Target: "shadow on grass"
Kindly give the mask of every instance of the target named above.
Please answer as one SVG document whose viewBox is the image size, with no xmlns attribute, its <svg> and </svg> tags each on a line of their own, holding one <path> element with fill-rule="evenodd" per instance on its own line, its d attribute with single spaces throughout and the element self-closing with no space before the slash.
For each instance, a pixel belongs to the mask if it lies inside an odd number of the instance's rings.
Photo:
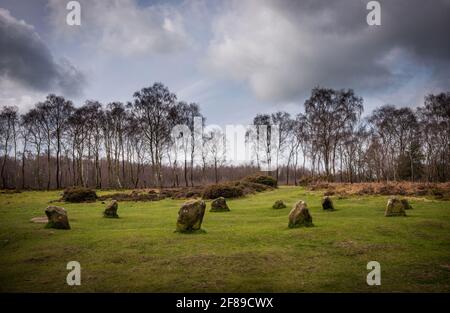
<svg viewBox="0 0 450 313">
<path fill-rule="evenodd" d="M 197 235 L 206 234 L 207 232 L 206 230 L 200 229 L 199 230 L 195 230 L 181 231 L 175 230 L 174 233 L 176 233 L 184 235 Z"/>
</svg>

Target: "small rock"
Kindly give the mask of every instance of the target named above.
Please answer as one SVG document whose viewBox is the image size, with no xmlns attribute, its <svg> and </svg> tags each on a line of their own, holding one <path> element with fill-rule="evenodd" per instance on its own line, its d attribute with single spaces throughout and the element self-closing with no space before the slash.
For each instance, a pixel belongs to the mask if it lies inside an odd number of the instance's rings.
<svg viewBox="0 0 450 313">
<path fill-rule="evenodd" d="M 210 212 L 227 212 L 231 210 L 229 208 L 224 197 L 219 197 L 211 202 L 211 207 Z"/>
<path fill-rule="evenodd" d="M 112 200 L 108 205 L 104 211 L 103 216 L 109 218 L 117 218 L 119 217 L 117 213 L 118 207 L 118 203 L 116 200 Z"/>
<path fill-rule="evenodd" d="M 275 202 L 272 207 L 274 209 L 281 209 L 286 208 L 286 206 L 283 201 L 284 200 L 279 200 L 275 201 Z"/>
<path fill-rule="evenodd" d="M 329 196 L 325 196 L 324 198 L 323 196 L 322 203 L 322 208 L 325 210 L 333 210 L 335 209 L 332 201 L 330 197 Z"/>
</svg>

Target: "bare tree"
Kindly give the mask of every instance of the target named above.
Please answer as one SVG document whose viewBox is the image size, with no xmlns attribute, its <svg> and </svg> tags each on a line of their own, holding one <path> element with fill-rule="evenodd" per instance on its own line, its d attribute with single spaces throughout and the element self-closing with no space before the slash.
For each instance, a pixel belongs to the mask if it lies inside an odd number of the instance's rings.
<svg viewBox="0 0 450 313">
<path fill-rule="evenodd" d="M 433 95 L 428 95 L 425 99 L 424 107 L 418 109 L 418 113 L 420 120 L 420 130 L 424 137 L 424 148 L 426 164 L 426 173 L 428 181 L 434 180 L 447 181 L 450 177 L 448 170 L 450 166 L 450 92 Z"/>
<path fill-rule="evenodd" d="M 362 112 L 362 98 L 356 96 L 352 89 L 335 91 L 337 90 L 316 87 L 312 91 L 311 97 L 305 101 L 305 115 L 310 127 L 311 134 L 314 138 L 317 150 L 320 152 L 324 164 L 326 177 L 330 180 L 331 174 L 330 167 L 334 175 L 336 149 L 339 142 L 347 131 L 354 126 Z"/>
<path fill-rule="evenodd" d="M 271 126 L 274 125 L 278 127 L 277 138 L 277 143 L 275 149 L 276 150 L 275 154 L 276 158 L 275 163 L 276 169 L 276 173 L 275 177 L 278 182 L 279 178 L 279 172 L 280 160 L 286 146 L 289 135 L 291 132 L 293 124 L 290 114 L 286 112 L 279 111 L 271 115 Z"/>
<path fill-rule="evenodd" d="M 17 108 L 12 106 L 4 106 L 0 112 L 0 136 L 3 153 L 3 155 L 0 175 L 2 179 L 2 188 L 8 188 L 6 173 L 6 165 L 11 146 L 15 147 L 16 143 L 16 130 L 18 121 L 18 117 Z"/>
<path fill-rule="evenodd" d="M 225 134 L 219 129 L 216 128 L 211 130 L 205 134 L 204 149 L 210 152 L 210 156 L 211 160 L 214 170 L 214 179 L 215 183 L 219 183 L 219 168 L 224 165 L 226 160 L 225 155 L 226 151 L 225 149 L 226 145 L 226 141 Z"/>
<path fill-rule="evenodd" d="M 105 187 L 138 188 L 149 184 L 161 188 L 166 185 L 179 186 L 180 177 L 184 176 L 184 185 L 189 186 L 228 179 L 238 179 L 266 166 L 276 165 L 277 171 L 273 173 L 279 181 L 284 179 L 287 185 L 293 180 L 296 185 L 300 174 L 315 179 L 327 179 L 351 182 L 407 179 L 411 180 L 446 181 L 450 180 L 450 92 L 426 96 L 424 105 L 416 110 L 388 105 L 376 109 L 365 119 L 361 119 L 362 99 L 351 90 L 314 88 L 311 96 L 305 103 L 305 112 L 297 115 L 293 121 L 288 113 L 259 114 L 253 119 L 254 125 L 263 127 L 249 127 L 246 137 L 247 143 L 253 142 L 254 159 L 244 164 L 227 163 L 225 157 L 226 144 L 222 131 L 209 127 L 201 134 L 205 120 L 197 104 L 176 101 L 176 96 L 159 82 L 135 93 L 133 102 L 125 105 L 119 102 L 112 102 L 104 108 L 98 101 L 87 101 L 75 109 L 71 101 L 52 94 L 19 118 L 15 107 L 3 107 L 0 111 L 0 148 L 2 152 L 0 173 L 2 188 L 61 188 L 68 185 L 79 185 L 100 188 Z M 185 124 L 182 132 L 171 137 L 173 126 Z"/>
<path fill-rule="evenodd" d="M 172 110 L 175 105 L 176 98 L 175 94 L 171 93 L 167 87 L 160 83 L 156 83 L 150 87 L 144 88 L 134 93 L 134 100 L 132 104 L 132 111 L 136 119 L 137 119 L 147 141 L 155 184 L 160 188 L 162 188 L 161 168 L 164 149 L 165 144 L 170 143 L 170 134 L 171 130 L 168 121 L 171 115 Z"/>
</svg>

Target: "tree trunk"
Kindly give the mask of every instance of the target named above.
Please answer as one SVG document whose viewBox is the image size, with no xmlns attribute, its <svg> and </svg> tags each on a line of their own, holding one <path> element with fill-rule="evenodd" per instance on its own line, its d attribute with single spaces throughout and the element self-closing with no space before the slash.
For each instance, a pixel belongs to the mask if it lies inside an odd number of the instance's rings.
<svg viewBox="0 0 450 313">
<path fill-rule="evenodd" d="M 184 174 L 185 186 L 188 187 L 189 183 L 188 185 L 187 169 L 187 159 L 185 154 L 184 169 Z"/>
<path fill-rule="evenodd" d="M 47 149 L 47 167 L 48 165 L 47 174 L 47 179 L 48 177 L 47 186 L 47 190 L 50 190 L 51 179 L 51 175 L 50 158 L 51 158 L 50 151 L 50 144 L 48 144 Z"/>
<path fill-rule="evenodd" d="M 56 188 L 59 189 L 60 189 L 60 141 L 58 138 L 57 143 L 56 160 Z"/>
<path fill-rule="evenodd" d="M 216 185 L 218 182 L 218 172 L 217 163 L 217 159 L 215 159 L 214 162 L 214 166 L 215 180 Z"/>
<path fill-rule="evenodd" d="M 24 139 L 24 144 L 22 154 L 22 165 L 21 169 L 22 175 L 22 182 L 21 189 L 25 189 L 25 155 L 26 151 L 27 141 L 28 140 Z"/>
</svg>

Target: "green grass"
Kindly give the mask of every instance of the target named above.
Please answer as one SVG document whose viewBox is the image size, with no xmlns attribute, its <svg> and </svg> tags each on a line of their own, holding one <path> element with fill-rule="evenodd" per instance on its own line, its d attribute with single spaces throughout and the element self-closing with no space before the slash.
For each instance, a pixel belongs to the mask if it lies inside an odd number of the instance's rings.
<svg viewBox="0 0 450 313">
<path fill-rule="evenodd" d="M 156 202 L 119 202 L 119 219 L 108 219 L 101 217 L 105 205 L 100 202 L 80 204 L 54 203 L 67 209 L 72 230 L 45 229 L 43 224 L 29 223 L 31 217 L 42 216 L 49 201 L 59 198 L 59 192 L 23 192 L 19 194 L 0 194 L 0 291 L 7 292 L 229 292 L 397 292 L 450 292 L 450 202 L 419 199 L 411 199 L 413 210 L 408 212 L 408 217 L 383 217 L 387 196 L 353 197 L 340 200 L 334 199 L 336 212 L 324 212 L 320 206 L 321 193 L 292 187 L 284 187 L 277 190 L 228 201 L 231 212 L 215 213 L 209 212 L 209 201 L 202 228 L 206 231 L 194 234 L 174 233 L 178 209 L 183 201 L 167 200 Z M 294 203 L 300 199 L 306 200 L 313 218 L 314 227 L 289 229 L 287 216 Z M 66 284 L 66 264 L 71 260 L 79 261 L 82 267 L 81 286 L 71 287 Z M 366 285 L 367 263 L 374 260 L 381 264 L 381 286 Z M 274 211 L 271 207 L 276 199 L 283 199 L 289 208 Z"/>
</svg>

